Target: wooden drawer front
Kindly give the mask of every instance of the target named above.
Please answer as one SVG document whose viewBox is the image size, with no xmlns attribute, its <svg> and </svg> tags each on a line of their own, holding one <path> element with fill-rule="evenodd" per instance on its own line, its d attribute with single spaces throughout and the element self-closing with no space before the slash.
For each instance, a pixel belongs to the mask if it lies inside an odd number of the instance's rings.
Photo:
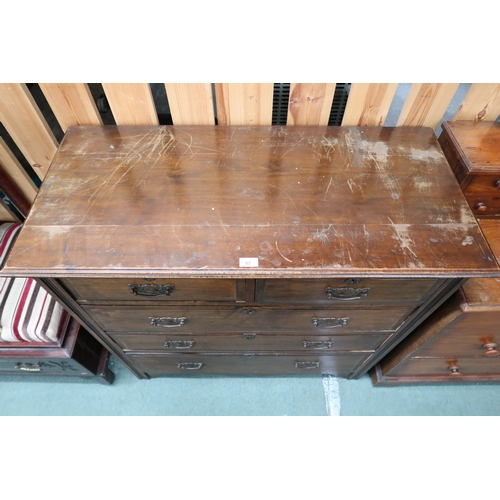
<svg viewBox="0 0 500 500">
<path fill-rule="evenodd" d="M 0 358 L 0 372 L 8 372 L 18 374 L 62 374 L 69 375 L 88 374 L 89 372 L 70 358 L 66 359 L 62 359 L 36 358 L 30 357 L 28 358 Z"/>
<path fill-rule="evenodd" d="M 176 374 L 196 374 L 241 375 L 296 375 L 329 374 L 347 378 L 354 370 L 367 356 L 366 354 L 310 355 L 296 354 L 279 355 L 265 354 L 247 355 L 243 354 L 239 355 L 181 354 L 166 354 L 162 353 L 154 354 L 131 353 L 127 355 L 140 370 L 153 377 L 158 376 Z"/>
<path fill-rule="evenodd" d="M 425 300 L 439 280 L 432 279 L 340 279 L 296 279 L 292 280 L 280 279 L 257 280 L 257 301 L 263 303 L 308 303 L 337 305 L 348 306 L 358 306 L 362 304 L 417 304 Z"/>
<path fill-rule="evenodd" d="M 324 310 L 297 309 L 293 310 L 265 308 L 191 306 L 148 306 L 138 307 L 116 306 L 88 306 L 84 307 L 105 331 L 125 332 L 202 333 L 277 331 L 335 335 L 344 333 L 369 331 L 374 332 L 395 330 L 411 311 L 407 307 L 376 309 L 332 309 Z"/>
<path fill-rule="evenodd" d="M 62 281 L 77 300 L 96 301 L 110 300 L 151 301 L 232 301 L 245 300 L 245 281 L 233 279 L 167 279 L 161 278 L 148 280 L 140 279 L 132 279 L 112 278 L 108 279 L 96 278 L 73 278 Z"/>
<path fill-rule="evenodd" d="M 307 352 L 328 351 L 374 351 L 387 336 L 382 334 L 344 335 L 288 335 L 284 334 L 280 335 L 255 333 L 251 333 L 207 335 L 187 335 L 152 333 L 148 334 L 112 334 L 111 337 L 125 350 L 160 350 L 168 352 L 174 352 L 215 351 L 219 352 L 236 351 L 302 351 Z"/>
<path fill-rule="evenodd" d="M 444 376 L 449 375 L 450 379 L 454 379 L 459 380 L 461 376 L 473 375 L 500 374 L 500 357 L 492 358 L 481 357 L 475 358 L 411 358 L 392 369 L 387 375 L 394 376 Z"/>
</svg>

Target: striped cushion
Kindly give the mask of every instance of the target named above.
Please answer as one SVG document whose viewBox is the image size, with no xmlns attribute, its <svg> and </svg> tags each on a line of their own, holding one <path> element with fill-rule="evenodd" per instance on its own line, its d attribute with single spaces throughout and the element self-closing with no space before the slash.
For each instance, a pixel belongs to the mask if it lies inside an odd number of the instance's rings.
<svg viewBox="0 0 500 500">
<path fill-rule="evenodd" d="M 0 278 L 0 341 L 7 342 L 56 342 L 61 335 L 67 318 L 67 313 L 59 303 L 32 278 Z"/>
<path fill-rule="evenodd" d="M 2 223 L 0 226 L 0 267 L 3 267 L 7 256 L 11 246 L 15 238 L 22 227 L 22 223 Z"/>
<path fill-rule="evenodd" d="M 68 315 L 59 303 L 55 301 L 51 295 L 42 288 L 31 278 L 0 278 L 0 342 L 12 342 L 21 343 L 25 342 L 48 343 L 57 342 L 63 331 Z M 0 228 L 0 267 L 3 267 L 11 246 L 22 226 L 22 223 L 1 223 Z"/>
</svg>

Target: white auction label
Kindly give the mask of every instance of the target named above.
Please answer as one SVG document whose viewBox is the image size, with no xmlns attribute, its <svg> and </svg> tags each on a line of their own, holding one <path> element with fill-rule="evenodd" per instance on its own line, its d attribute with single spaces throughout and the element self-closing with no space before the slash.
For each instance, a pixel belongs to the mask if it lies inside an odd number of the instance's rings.
<svg viewBox="0 0 500 500">
<path fill-rule="evenodd" d="M 258 258 L 240 258 L 239 261 L 239 267 L 258 267 Z"/>
</svg>

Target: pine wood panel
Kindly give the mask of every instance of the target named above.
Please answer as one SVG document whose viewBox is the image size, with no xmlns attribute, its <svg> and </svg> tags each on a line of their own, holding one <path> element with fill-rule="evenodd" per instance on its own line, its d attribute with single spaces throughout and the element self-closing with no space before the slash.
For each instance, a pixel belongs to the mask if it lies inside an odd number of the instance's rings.
<svg viewBox="0 0 500 500">
<path fill-rule="evenodd" d="M 83 83 L 70 84 L 58 83 L 40 83 L 39 85 L 62 129 L 65 133 L 69 126 L 76 125 L 102 125 L 103 123 L 93 98 L 87 84 Z"/>
<path fill-rule="evenodd" d="M 266 126 L 272 124 L 273 84 L 234 84 L 220 83 L 216 85 L 216 92 L 218 123 L 220 125 L 262 125 Z"/>
<path fill-rule="evenodd" d="M 211 83 L 180 84 L 166 83 L 165 86 L 169 105 L 174 125 L 215 125 L 214 108 Z"/>
<path fill-rule="evenodd" d="M 342 123 L 343 126 L 383 126 L 397 88 L 398 84 L 392 83 L 352 83 Z"/>
<path fill-rule="evenodd" d="M 500 84 L 496 83 L 474 83 L 470 88 L 452 120 L 495 121 L 500 114 Z"/>
<path fill-rule="evenodd" d="M 290 89 L 290 95 L 287 120 L 287 125 L 307 125 L 324 126 L 328 125 L 336 84 L 332 83 L 328 84 L 321 84 L 315 83 L 309 84 L 292 83 Z"/>
<path fill-rule="evenodd" d="M 18 222 L 19 220 L 7 206 L 3 201 L 4 200 L 0 200 L 0 221 L 3 222 Z"/>
<path fill-rule="evenodd" d="M 451 83 L 419 83 L 412 85 L 396 125 L 399 126 L 421 126 L 434 128 L 437 127 L 457 89 L 459 84 Z"/>
<path fill-rule="evenodd" d="M 157 114 L 150 86 L 146 83 L 120 84 L 103 83 L 102 85 L 115 120 L 117 125 L 158 125 L 159 123 Z"/>
<path fill-rule="evenodd" d="M 2 167 L 9 175 L 22 192 L 30 202 L 33 202 L 38 190 L 36 186 L 24 169 L 12 153 L 5 142 L 0 137 L 0 164 Z"/>
<path fill-rule="evenodd" d="M 0 87 L 0 120 L 27 160 L 34 168 L 37 175 L 43 179 L 58 147 L 58 143 L 25 84 L 21 83 L 2 83 Z"/>
</svg>

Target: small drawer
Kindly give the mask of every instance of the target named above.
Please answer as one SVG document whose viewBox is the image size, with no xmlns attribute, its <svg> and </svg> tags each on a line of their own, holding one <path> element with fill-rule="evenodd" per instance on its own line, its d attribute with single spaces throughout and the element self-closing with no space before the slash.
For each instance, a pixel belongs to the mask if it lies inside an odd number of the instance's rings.
<svg viewBox="0 0 500 500">
<path fill-rule="evenodd" d="M 188 352 L 203 351 L 225 352 L 234 351 L 301 351 L 308 352 L 362 351 L 373 352 L 384 340 L 387 336 L 383 334 L 343 335 L 291 335 L 283 334 L 279 335 L 247 332 L 236 334 L 200 335 L 184 335 L 153 333 L 145 334 L 111 334 L 112 338 L 125 350 L 137 351 L 141 350 L 159 350 L 169 352 L 175 352 L 184 351 Z"/>
<path fill-rule="evenodd" d="M 500 357 L 456 358 L 410 358 L 391 370 L 385 375 L 396 376 L 417 376 L 421 377 L 430 376 L 449 376 L 449 378 L 459 380 L 461 376 L 476 375 L 500 375 Z"/>
<path fill-rule="evenodd" d="M 73 278 L 62 280 L 76 300 L 85 301 L 206 301 L 240 301 L 245 300 L 245 280 L 227 279 L 180 279 L 152 278 L 148 279 L 98 278 Z"/>
<path fill-rule="evenodd" d="M 256 354 L 220 355 L 203 353 L 199 354 L 177 354 L 157 353 L 153 354 L 139 353 L 130 353 L 126 355 L 139 370 L 152 377 L 157 377 L 175 374 L 184 375 L 208 374 L 225 375 L 296 375 L 329 374 L 346 378 L 363 362 L 367 355 L 362 353 L 348 354 L 313 355 L 306 355 L 291 353 L 284 355 L 266 354 L 262 353 Z"/>
<path fill-rule="evenodd" d="M 439 280 L 433 279 L 381 279 L 359 278 L 340 278 L 338 279 L 297 279 L 293 280 L 281 279 L 275 279 L 257 280 L 257 301 L 261 303 L 298 303 L 335 304 L 346 306 L 358 306 L 362 304 L 386 305 L 393 304 L 412 304 L 416 305 L 424 301 L 438 284 Z"/>
<path fill-rule="evenodd" d="M 267 331 L 276 331 L 318 334 L 341 334 L 355 332 L 371 332 L 394 331 L 413 309 L 405 307 L 391 308 L 365 309 L 285 309 L 258 307 L 231 307 L 223 306 L 215 308 L 207 306 L 100 306 L 88 305 L 83 308 L 97 321 L 104 330 L 111 332 L 150 332 L 191 333 L 223 333 Z"/>
</svg>

